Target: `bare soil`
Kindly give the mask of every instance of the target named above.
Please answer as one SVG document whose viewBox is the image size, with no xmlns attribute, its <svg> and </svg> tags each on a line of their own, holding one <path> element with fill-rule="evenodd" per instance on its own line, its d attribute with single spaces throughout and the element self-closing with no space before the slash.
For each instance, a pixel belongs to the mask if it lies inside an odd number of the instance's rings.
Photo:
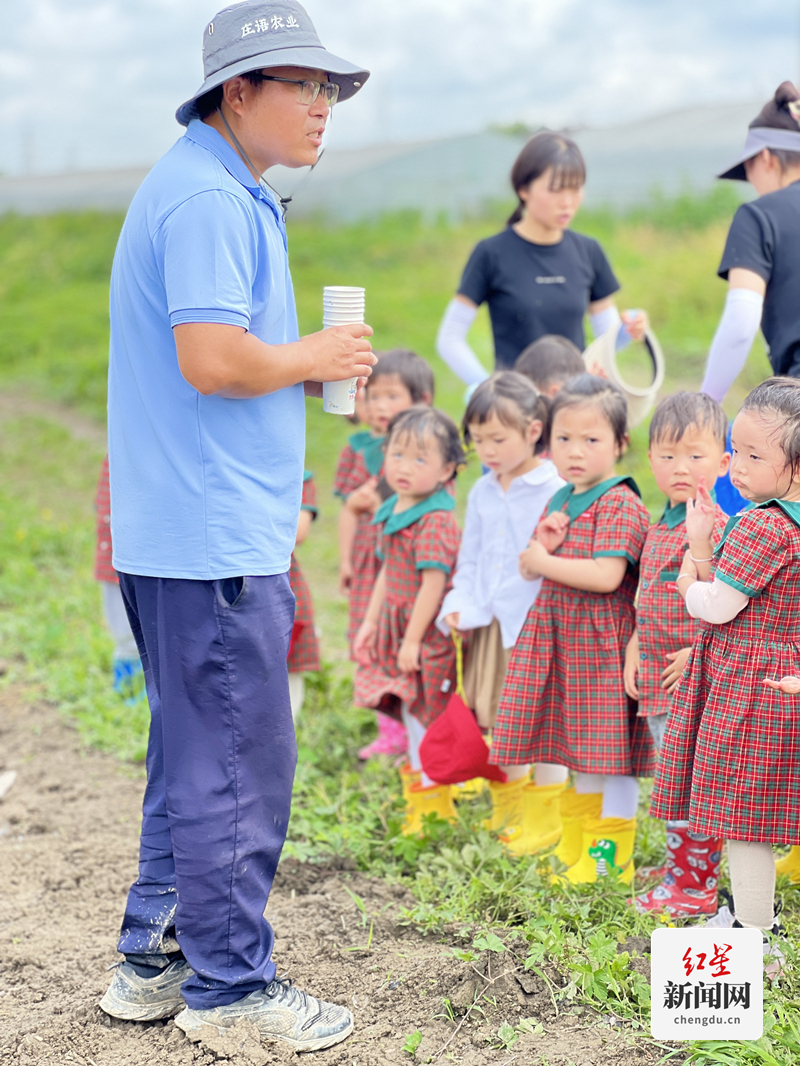
<svg viewBox="0 0 800 1066">
<path fill-rule="evenodd" d="M 18 771 L 16 783 L 0 805 L 0 1063 L 88 1064 L 92 1066 L 206 1066 L 219 1061 L 238 1066 L 266 1066 L 296 1058 L 291 1049 L 260 1043 L 254 1030 L 245 1027 L 192 1044 L 170 1021 L 144 1024 L 122 1022 L 106 1017 L 97 1006 L 117 957 L 114 946 L 129 883 L 135 876 L 143 771 L 96 752 L 81 750 L 76 733 L 53 706 L 28 702 L 18 689 L 0 690 L 0 768 Z M 650 1063 L 660 1058 L 657 1049 L 623 1030 L 616 1019 L 581 1010 L 557 1014 L 544 982 L 522 970 L 521 960 L 511 952 L 491 957 L 491 968 L 458 961 L 445 941 L 423 937 L 402 923 L 404 888 L 364 876 L 341 862 L 320 866 L 283 861 L 267 911 L 276 931 L 278 967 L 316 995 L 349 1005 L 355 1014 L 355 1032 L 345 1043 L 312 1057 L 321 1066 L 368 1066 L 433 1061 L 479 1064 L 545 1063 L 549 1066 Z M 545 1031 L 521 1036 L 511 1047 L 498 1046 L 497 1031 L 504 1022 L 516 1026 L 522 1018 L 538 1019 Z M 419 1030 L 423 1037 L 413 1057 L 402 1049 L 407 1037 Z"/>
</svg>

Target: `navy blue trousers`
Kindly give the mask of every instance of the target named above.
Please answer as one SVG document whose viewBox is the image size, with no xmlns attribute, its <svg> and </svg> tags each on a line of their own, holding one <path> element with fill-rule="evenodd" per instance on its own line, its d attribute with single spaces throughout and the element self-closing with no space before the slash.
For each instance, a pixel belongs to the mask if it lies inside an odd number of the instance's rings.
<svg viewBox="0 0 800 1066">
<path fill-rule="evenodd" d="M 263 915 L 287 831 L 296 758 L 296 745 L 289 698 L 286 661 L 294 614 L 294 601 L 287 574 L 208 581 L 157 578 L 120 574 L 120 585 L 144 668 L 151 715 L 138 877 L 129 894 L 118 949 L 123 955 L 159 955 L 175 949 L 176 940 L 195 973 L 182 988 L 188 1006 L 203 1009 L 228 1004 L 268 984 L 275 977 L 272 930 Z"/>
</svg>

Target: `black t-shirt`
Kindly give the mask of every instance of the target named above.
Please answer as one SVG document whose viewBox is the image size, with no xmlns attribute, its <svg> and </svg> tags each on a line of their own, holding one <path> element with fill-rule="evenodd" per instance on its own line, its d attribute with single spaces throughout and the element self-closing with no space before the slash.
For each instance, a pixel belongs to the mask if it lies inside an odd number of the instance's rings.
<svg viewBox="0 0 800 1066">
<path fill-rule="evenodd" d="M 785 188 L 765 195 L 738 208 L 731 226 L 718 272 L 720 277 L 727 279 L 729 271 L 734 268 L 748 269 L 761 277 L 767 284 L 762 317 L 762 330 L 769 349 L 770 362 L 775 374 L 800 377 L 800 182 L 795 182 Z"/>
<path fill-rule="evenodd" d="M 582 350 L 585 346 L 583 320 L 589 303 L 603 299 L 618 290 L 620 286 L 598 241 L 566 229 L 561 241 L 554 245 L 535 244 L 521 237 L 510 227 L 504 231 L 479 243 L 474 249 L 465 269 L 458 291 L 478 305 L 488 301 L 494 338 L 497 369 L 510 368 L 524 348 L 546 334 L 557 334 L 568 338 Z"/>
</svg>

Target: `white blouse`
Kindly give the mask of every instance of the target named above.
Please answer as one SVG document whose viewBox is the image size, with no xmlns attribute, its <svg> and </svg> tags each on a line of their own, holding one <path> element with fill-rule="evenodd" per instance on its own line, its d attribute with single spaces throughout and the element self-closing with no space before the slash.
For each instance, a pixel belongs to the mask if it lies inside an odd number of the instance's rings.
<svg viewBox="0 0 800 1066">
<path fill-rule="evenodd" d="M 536 468 L 513 480 L 507 491 L 503 491 L 495 474 L 487 473 L 478 480 L 469 494 L 464 529 L 452 588 L 446 595 L 436 623 L 444 634 L 450 633 L 443 619 L 452 612 L 459 612 L 459 628 L 466 630 L 490 625 L 494 617 L 500 624 L 504 648 L 512 648 L 541 587 L 541 579 L 526 581 L 519 572 L 519 555 L 526 547 L 550 498 L 565 484 L 550 460 L 543 460 Z"/>
</svg>

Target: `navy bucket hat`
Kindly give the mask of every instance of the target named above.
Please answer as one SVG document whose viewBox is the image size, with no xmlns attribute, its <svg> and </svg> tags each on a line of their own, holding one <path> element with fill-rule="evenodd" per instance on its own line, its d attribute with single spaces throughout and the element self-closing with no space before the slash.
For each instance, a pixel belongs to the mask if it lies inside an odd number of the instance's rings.
<svg viewBox="0 0 800 1066">
<path fill-rule="evenodd" d="M 325 71 L 340 87 L 338 101 L 346 100 L 355 94 L 369 77 L 369 72 L 325 50 L 305 9 L 294 0 L 246 0 L 221 10 L 205 28 L 203 39 L 204 82 L 193 96 L 178 108 L 175 119 L 184 126 L 198 116 L 195 105 L 198 98 L 236 76 L 255 70 L 287 66 L 294 66 Z"/>
</svg>

